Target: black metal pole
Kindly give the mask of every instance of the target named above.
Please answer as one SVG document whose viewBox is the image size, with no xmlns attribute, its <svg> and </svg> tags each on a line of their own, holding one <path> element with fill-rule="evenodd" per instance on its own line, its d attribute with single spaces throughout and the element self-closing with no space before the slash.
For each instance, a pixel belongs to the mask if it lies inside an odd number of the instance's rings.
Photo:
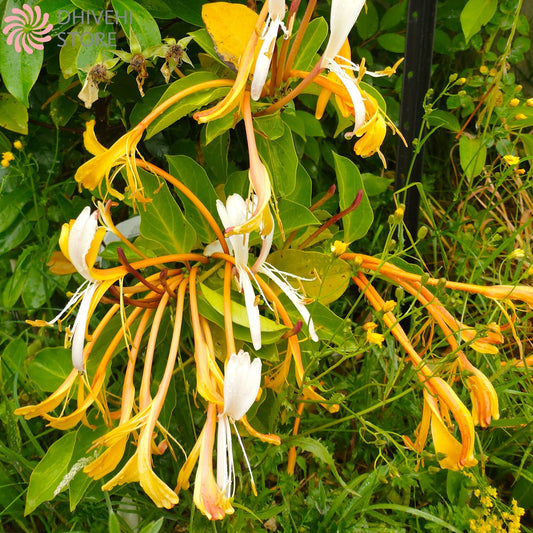
<svg viewBox="0 0 533 533">
<path fill-rule="evenodd" d="M 400 120 L 400 130 L 406 139 L 407 147 L 399 139 L 397 153 L 397 165 L 395 179 L 395 190 L 402 190 L 405 186 L 422 182 L 424 152 L 422 148 L 414 160 L 415 152 L 412 142 L 419 136 L 424 112 L 423 107 L 424 98 L 430 87 L 434 34 L 436 22 L 437 0 L 409 0 L 405 52 Z M 404 220 L 407 229 L 414 241 L 417 235 L 420 200 L 420 195 L 417 186 L 411 186 L 400 198 L 406 206 Z"/>
</svg>

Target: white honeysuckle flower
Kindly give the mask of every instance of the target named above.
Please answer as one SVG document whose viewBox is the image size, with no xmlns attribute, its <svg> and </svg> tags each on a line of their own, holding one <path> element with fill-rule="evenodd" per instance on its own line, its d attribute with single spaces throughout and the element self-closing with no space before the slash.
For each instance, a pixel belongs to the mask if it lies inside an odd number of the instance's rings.
<svg viewBox="0 0 533 533">
<path fill-rule="evenodd" d="M 295 306 L 308 326 L 310 336 L 314 342 L 318 340 L 311 317 L 304 305 L 303 300 L 296 290 L 287 282 L 286 277 L 291 277 L 297 279 L 305 279 L 297 276 L 279 271 L 265 262 L 272 244 L 274 229 L 273 227 L 269 234 L 262 236 L 262 246 L 260 254 L 252 268 L 248 268 L 249 244 L 249 233 L 233 235 L 226 238 L 229 250 L 235 256 L 235 265 L 238 275 L 238 285 L 240 290 L 244 295 L 248 318 L 251 338 L 255 350 L 259 350 L 261 346 L 261 330 L 259 309 L 256 303 L 256 297 L 252 282 L 252 278 L 262 295 L 261 289 L 255 278 L 255 273 L 259 272 L 264 274 L 278 286 Z M 256 197 L 252 196 L 251 201 L 245 201 L 238 193 L 228 196 L 225 207 L 221 201 L 217 199 L 217 210 L 225 228 L 243 224 L 249 219 L 255 208 Z M 217 252 L 222 252 L 220 242 L 216 241 L 206 246 L 204 250 L 204 255 L 209 256 Z M 267 299 L 263 298 L 266 304 L 269 305 Z"/>
<path fill-rule="evenodd" d="M 324 68 L 329 68 L 329 62 L 334 61 L 355 23 L 365 3 L 365 0 L 332 0 L 330 20 L 330 37 L 321 61 Z"/>
<path fill-rule="evenodd" d="M 289 36 L 288 30 L 282 21 L 285 15 L 286 6 L 284 0 L 269 0 L 269 14 L 261 38 L 263 42 L 256 61 L 251 88 L 251 96 L 254 101 L 259 99 L 268 74 L 272 57 L 274 47 L 279 29 L 283 30 L 286 40 Z"/>
<path fill-rule="evenodd" d="M 231 356 L 226 366 L 224 381 L 224 411 L 219 415 L 217 439 L 217 484 L 228 498 L 233 496 L 235 485 L 235 475 L 231 429 L 230 422 L 233 426 L 250 473 L 252 485 L 255 490 L 255 486 L 250 464 L 235 423 L 244 416 L 256 400 L 259 391 L 261 378 L 261 360 L 257 357 L 252 362 L 248 353 L 242 350 Z"/>
<path fill-rule="evenodd" d="M 261 360 L 256 357 L 252 363 L 248 353 L 240 350 L 238 354 L 233 354 L 228 362 L 226 366 L 224 384 L 224 413 L 234 420 L 240 420 L 250 408 L 256 399 L 260 387 L 261 375 Z"/>
<path fill-rule="evenodd" d="M 82 372 L 84 371 L 83 362 L 83 352 L 85 341 L 85 337 L 92 301 L 102 281 L 95 278 L 92 271 L 100 245 L 105 233 L 105 228 L 98 226 L 98 211 L 91 212 L 90 206 L 86 206 L 82 211 L 79 216 L 68 224 L 64 224 L 59 241 L 62 252 L 86 281 L 81 285 L 56 317 L 46 324 L 51 325 L 60 320 L 81 300 L 80 306 L 72 330 L 72 359 L 73 367 Z"/>
<path fill-rule="evenodd" d="M 346 73 L 345 68 L 352 68 L 350 58 L 343 58 L 338 55 L 358 17 L 364 5 L 365 0 L 332 0 L 330 22 L 330 37 L 324 53 L 321 60 L 322 67 L 327 69 L 336 74 L 345 87 L 349 94 L 354 108 L 354 114 L 355 122 L 353 132 L 345 136 L 350 139 L 364 124 L 366 113 L 363 97 L 355 79 L 351 77 Z M 342 65 L 337 62 L 337 58 L 348 64 Z"/>
</svg>

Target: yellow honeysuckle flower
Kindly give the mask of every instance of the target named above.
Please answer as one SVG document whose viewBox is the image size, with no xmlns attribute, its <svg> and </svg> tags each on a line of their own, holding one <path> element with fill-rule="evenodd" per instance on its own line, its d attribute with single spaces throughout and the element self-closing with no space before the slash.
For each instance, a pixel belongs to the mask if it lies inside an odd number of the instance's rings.
<svg viewBox="0 0 533 533">
<path fill-rule="evenodd" d="M 477 337 L 477 333 L 475 329 L 466 327 L 460 325 L 460 334 L 462 339 L 467 342 L 470 342 L 470 347 L 479 353 L 486 354 L 491 354 L 493 355 L 498 353 L 498 348 L 494 345 L 503 343 L 504 339 L 500 331 L 499 325 L 491 322 L 488 326 L 487 336 L 483 337 Z"/>
<path fill-rule="evenodd" d="M 478 369 L 474 367 L 469 367 L 468 371 L 472 373 L 466 380 L 472 403 L 472 416 L 474 425 L 478 425 L 484 428 L 488 427 L 492 419 L 497 420 L 500 418 L 498 396 L 492 384 L 486 376 Z"/>
<path fill-rule="evenodd" d="M 114 486 L 132 482 L 139 482 L 142 488 L 157 506 L 169 509 L 179 502 L 177 494 L 152 471 L 151 454 L 144 453 L 145 442 L 141 445 L 139 442 L 138 448 L 134 454 L 118 474 L 102 486 L 102 490 L 111 490 Z M 152 434 L 147 438 L 151 447 Z"/>
<path fill-rule="evenodd" d="M 205 425 L 199 438 L 198 465 L 195 481 L 193 500 L 197 508 L 210 520 L 220 520 L 227 514 L 233 514 L 234 510 L 229 499 L 226 495 L 225 491 L 220 488 L 213 473 L 213 465 L 212 465 L 216 423 L 216 405 L 209 403 L 207 411 L 207 417 Z"/>
<path fill-rule="evenodd" d="M 86 148 L 94 157 L 79 167 L 75 175 L 75 180 L 87 189 L 92 190 L 101 187 L 101 183 L 105 178 L 108 192 L 122 201 L 123 194 L 112 188 L 112 183 L 121 168 L 125 167 L 126 171 L 127 189 L 132 198 L 137 201 L 147 201 L 142 194 L 142 185 L 135 162 L 138 143 L 142 136 L 144 129 L 138 126 L 126 133 L 108 149 L 101 145 L 94 134 L 94 120 L 86 123 L 86 130 L 84 134 L 84 144 Z"/>
<path fill-rule="evenodd" d="M 20 407 L 14 411 L 14 414 L 24 416 L 27 420 L 38 416 L 42 416 L 56 408 L 67 396 L 70 392 L 77 378 L 78 379 L 82 379 L 77 370 L 73 369 L 64 381 L 53 394 L 39 404 Z M 79 386 L 83 386 L 80 382 Z"/>
<path fill-rule="evenodd" d="M 386 168 L 386 162 L 384 157 L 380 151 L 380 148 L 386 136 L 386 122 L 380 111 L 376 100 L 365 92 L 365 107 L 371 118 L 354 134 L 361 138 L 355 143 L 354 148 L 355 153 L 362 157 L 368 157 L 378 152 L 383 164 Z"/>
<path fill-rule="evenodd" d="M 407 437 L 404 437 L 405 443 L 411 448 L 420 453 L 424 448 L 429 430 L 431 429 L 432 438 L 435 450 L 438 456 L 438 461 L 442 469 L 457 470 L 477 464 L 477 460 L 470 454 L 465 460 L 464 453 L 464 446 L 452 435 L 447 427 L 441 414 L 437 400 L 433 394 L 425 388 L 424 391 L 424 402 L 422 420 L 417 430 L 417 437 L 414 443 Z"/>
</svg>

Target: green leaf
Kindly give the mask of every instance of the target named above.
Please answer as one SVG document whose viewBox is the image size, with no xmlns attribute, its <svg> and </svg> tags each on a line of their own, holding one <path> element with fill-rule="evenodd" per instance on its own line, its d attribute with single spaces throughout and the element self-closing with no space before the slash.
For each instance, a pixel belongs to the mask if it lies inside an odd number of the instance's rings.
<svg viewBox="0 0 533 533">
<path fill-rule="evenodd" d="M 486 160 L 487 149 L 482 140 L 477 138 L 471 138 L 465 135 L 460 138 L 459 144 L 460 164 L 468 180 L 481 174 Z"/>
<path fill-rule="evenodd" d="M 307 171 L 303 165 L 299 162 L 297 170 L 297 176 L 295 188 L 286 198 L 292 201 L 305 206 L 311 206 L 312 188 L 312 181 Z"/>
<path fill-rule="evenodd" d="M 25 281 L 22 293 L 22 297 L 25 305 L 28 309 L 37 309 L 41 307 L 46 303 L 47 299 L 46 283 L 41 265 L 38 258 L 37 261 L 33 263 L 27 272 Z"/>
<path fill-rule="evenodd" d="M 290 195 L 295 188 L 298 163 L 298 158 L 294 144 L 292 134 L 290 128 L 285 124 L 283 124 L 284 132 L 282 136 L 272 141 L 261 136 L 257 136 L 257 146 L 261 158 L 269 170 L 275 192 L 282 196 Z"/>
<path fill-rule="evenodd" d="M 224 116 L 219 119 L 211 121 L 206 124 L 205 131 L 205 145 L 209 144 L 215 139 L 223 134 L 234 126 L 234 117 L 231 113 Z"/>
<path fill-rule="evenodd" d="M 293 231 L 301 228 L 320 224 L 319 220 L 316 217 L 307 207 L 291 200 L 283 198 L 281 198 L 278 203 L 280 217 L 283 225 L 283 230 L 286 236 Z M 275 238 L 281 237 L 281 229 L 276 225 L 275 234 Z"/>
<path fill-rule="evenodd" d="M 379 176 L 369 173 L 363 173 L 362 176 L 363 183 L 368 197 L 372 197 L 381 194 L 387 190 L 393 183 L 391 179 L 383 176 Z"/>
<path fill-rule="evenodd" d="M 31 191 L 24 186 L 20 186 L 11 192 L 7 193 L 3 193 L 0 197 L 0 232 L 5 231 L 21 214 L 23 208 L 29 200 L 30 201 L 32 196 Z"/>
<path fill-rule="evenodd" d="M 7 89 L 13 96 L 27 107 L 29 106 L 28 95 L 38 76 L 41 69 L 44 54 L 43 50 L 38 50 L 34 49 L 32 53 L 28 53 L 23 50 L 20 53 L 16 51 L 14 45 L 7 45 L 7 36 L 0 32 L 0 73 Z M 22 7 L 23 2 L 19 1 L 8 0 L 5 11 L 9 14 L 14 7 Z"/>
<path fill-rule="evenodd" d="M 306 296 L 326 305 L 340 298 L 349 285 L 351 274 L 351 267 L 348 263 L 329 254 L 311 251 L 291 249 L 277 251 L 269 255 L 268 262 L 281 271 L 296 275 L 305 279 L 292 283 L 297 288 L 301 285 Z"/>
<path fill-rule="evenodd" d="M 533 157 L 533 134 L 520 134 L 519 137 L 520 141 L 523 143 L 524 149 L 526 153 L 529 157 Z"/>
<path fill-rule="evenodd" d="M 121 531 L 120 524 L 117 515 L 112 511 L 111 510 L 109 514 L 108 525 L 108 529 L 109 533 L 120 533 Z"/>
<path fill-rule="evenodd" d="M 198 297 L 198 301 L 199 311 L 201 315 L 223 328 L 224 326 L 224 302 L 223 295 L 201 283 Z M 231 308 L 235 338 L 251 342 L 248 317 L 246 307 L 237 302 L 232 297 Z M 283 334 L 287 331 L 286 327 L 271 320 L 263 316 L 260 316 L 261 334 L 262 344 L 271 344 L 277 342 Z"/>
<path fill-rule="evenodd" d="M 316 55 L 328 34 L 328 27 L 327 23 L 323 17 L 312 19 L 306 30 L 297 56 L 294 63 L 294 69 L 307 70 L 316 62 Z"/>
<path fill-rule="evenodd" d="M 115 47 L 115 27 L 105 23 L 105 17 L 103 17 L 99 24 L 95 24 L 76 26 L 72 31 L 77 31 L 82 36 L 75 36 L 74 47 L 70 35 L 63 48 L 70 46 L 77 50 L 76 59 L 76 65 L 78 70 L 86 68 L 95 64 L 112 58 L 113 54 L 109 49 Z M 80 46 L 77 46 L 76 39 L 81 39 Z"/>
<path fill-rule="evenodd" d="M 405 36 L 403 35 L 392 33 L 385 33 L 378 36 L 377 39 L 378 42 L 381 47 L 386 50 L 395 53 L 404 53 L 405 49 Z"/>
<path fill-rule="evenodd" d="M 346 484 L 339 474 L 336 468 L 335 462 L 331 454 L 324 444 L 317 440 L 311 437 L 299 436 L 294 438 L 290 438 L 290 444 L 298 447 L 305 451 L 310 453 L 316 457 L 320 462 L 328 465 L 336 479 L 342 487 L 346 487 Z"/>
<path fill-rule="evenodd" d="M 63 382 L 70 373 L 72 369 L 72 361 L 71 350 L 59 346 L 57 347 L 51 347 L 40 350 L 30 362 L 28 366 L 28 373 L 33 382 L 37 384 L 40 389 L 45 392 L 54 392 Z"/>
<path fill-rule="evenodd" d="M 407 1 L 402 1 L 395 4 L 387 10 L 381 19 L 380 30 L 386 31 L 401 25 L 405 26 L 405 20 L 407 9 Z"/>
<path fill-rule="evenodd" d="M 444 110 L 439 109 L 431 110 L 431 113 L 427 115 L 426 119 L 429 125 L 438 127 L 442 126 L 451 131 L 456 132 L 460 131 L 461 126 L 456 116 L 453 114 Z"/>
<path fill-rule="evenodd" d="M 70 462 L 76 441 L 76 432 L 69 432 L 54 443 L 48 450 L 44 457 L 35 468 L 31 475 L 29 483 L 24 514 L 26 516 L 38 507 L 43 502 L 52 500 L 55 496 L 54 492 L 58 487 L 62 480 L 68 472 L 68 466 Z"/>
<path fill-rule="evenodd" d="M 333 152 L 337 180 L 339 185 L 340 209 L 343 210 L 352 204 L 359 190 L 363 190 L 363 197 L 360 204 L 354 211 L 343 217 L 344 233 L 344 241 L 349 243 L 359 239 L 366 235 L 373 222 L 373 211 L 365 191 L 361 175 L 357 167 L 352 161 Z"/>
<path fill-rule="evenodd" d="M 70 476 L 73 476 L 68 486 L 69 494 L 70 511 L 73 512 L 88 488 L 94 482 L 88 475 L 83 472 L 83 468 L 96 456 L 95 450 L 90 450 L 91 446 L 95 440 L 105 434 L 108 430 L 103 421 L 99 421 L 97 427 L 80 426 L 76 433 L 76 440 L 69 467 Z"/>
<path fill-rule="evenodd" d="M 460 15 L 461 25 L 467 44 L 471 37 L 480 31 L 481 27 L 488 23 L 494 15 L 498 6 L 498 0 L 468 0 Z"/>
<path fill-rule="evenodd" d="M 200 91 L 184 98 L 172 106 L 159 117 L 153 121 L 147 129 L 147 133 L 146 138 L 148 139 L 191 112 L 197 110 L 204 105 L 222 97 L 229 91 L 229 86 L 220 88 Z M 157 104 L 158 105 L 183 90 L 201 83 L 217 79 L 216 75 L 210 72 L 202 71 L 204 72 L 196 72 L 174 82 L 169 86 Z"/>
<path fill-rule="evenodd" d="M 26 218 L 22 218 L 18 220 L 5 231 L 0 234 L 0 254 L 6 253 L 20 245 L 30 233 L 34 227 L 32 223 Z"/>
<path fill-rule="evenodd" d="M 161 44 L 161 37 L 158 26 L 152 15 L 140 4 L 132 0 L 112 0 L 112 4 L 114 9 L 123 16 L 118 20 L 128 39 L 130 35 L 130 31 L 133 31 L 140 45 L 142 50 Z M 127 20 L 123 20 L 125 12 L 127 15 Z"/>
<path fill-rule="evenodd" d="M 379 19 L 377 11 L 373 3 L 367 1 L 357 20 L 356 27 L 359 34 L 362 40 L 367 40 L 371 38 L 377 32 L 379 24 Z"/>
<path fill-rule="evenodd" d="M 209 212 L 215 215 L 217 195 L 205 170 L 195 160 L 183 155 L 177 155 L 175 156 L 167 156 L 170 173 L 190 189 L 205 206 Z M 201 213 L 192 201 L 187 198 L 185 194 L 181 192 L 176 187 L 176 191 L 183 205 L 185 218 L 195 229 L 200 239 L 206 243 L 213 241 L 216 237 L 213 231 Z"/>
<path fill-rule="evenodd" d="M 160 250 L 164 253 L 168 254 L 189 253 L 196 241 L 196 233 L 194 229 L 185 218 L 180 208 L 173 198 L 166 183 L 155 176 L 145 171 L 139 170 L 146 197 L 152 199 L 140 212 L 141 219 L 140 230 L 141 236 L 155 243 L 156 251 Z"/>
<path fill-rule="evenodd" d="M 72 117 L 78 108 L 78 104 L 70 98 L 68 98 L 62 95 L 54 99 L 50 105 L 50 115 L 54 124 L 60 127 L 66 125 Z"/>
<path fill-rule="evenodd" d="M 77 61 L 78 55 L 82 46 L 80 35 L 85 27 L 86 26 L 79 25 L 74 28 L 70 34 L 59 38 L 62 44 L 59 55 L 59 60 L 60 68 L 64 78 L 68 79 L 76 75 L 78 71 L 77 68 Z M 65 39 L 62 42 L 61 38 Z"/>
<path fill-rule="evenodd" d="M 139 532 L 142 533 L 159 533 L 160 530 L 164 522 L 164 518 L 161 518 L 158 520 L 150 523 L 143 527 L 143 529 Z"/>
<path fill-rule="evenodd" d="M 8 130 L 25 135 L 28 133 L 28 114 L 26 106 L 9 93 L 0 93 L 0 126 Z"/>
</svg>

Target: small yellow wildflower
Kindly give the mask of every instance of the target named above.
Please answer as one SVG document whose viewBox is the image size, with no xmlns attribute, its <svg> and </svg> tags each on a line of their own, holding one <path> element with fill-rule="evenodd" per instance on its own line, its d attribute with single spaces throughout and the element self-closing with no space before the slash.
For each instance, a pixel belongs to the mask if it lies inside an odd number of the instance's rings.
<svg viewBox="0 0 533 533">
<path fill-rule="evenodd" d="M 389 300 L 385 302 L 385 304 L 382 309 L 384 313 L 388 312 L 392 312 L 395 309 L 396 305 L 397 304 L 395 300 Z"/>
<path fill-rule="evenodd" d="M 489 72 L 489 75 L 492 76 L 496 76 L 498 72 L 496 68 L 491 68 Z"/>
<path fill-rule="evenodd" d="M 375 344 L 381 347 L 384 340 L 385 339 L 383 335 L 379 333 L 373 331 L 378 325 L 373 322 L 367 322 L 363 327 L 364 330 L 366 330 L 366 339 L 367 343 L 371 344 Z"/>
<path fill-rule="evenodd" d="M 331 251 L 335 256 L 339 256 L 346 252 L 347 248 L 348 248 L 348 244 L 342 241 L 336 240 L 331 246 Z"/>
<path fill-rule="evenodd" d="M 512 155 L 504 155 L 503 158 L 505 162 L 506 163 L 511 166 L 517 165 L 519 163 L 520 159 L 518 156 Z"/>
<path fill-rule="evenodd" d="M 404 205 L 400 205 L 395 211 L 394 214 L 395 218 L 399 221 L 400 221 L 403 219 L 405 212 L 405 207 Z"/>
<path fill-rule="evenodd" d="M 16 140 L 13 144 L 14 148 L 18 150 L 22 150 L 23 146 L 20 140 Z"/>
<path fill-rule="evenodd" d="M 6 152 L 2 153 L 2 159 L 0 163 L 4 168 L 6 168 L 10 166 L 10 161 L 14 160 L 15 158 L 13 154 L 14 153 L 7 151 L 9 152 Z"/>
<path fill-rule="evenodd" d="M 525 251 L 521 249 L 516 249 L 508 255 L 509 260 L 510 259 L 515 259 L 519 260 L 524 258 L 525 256 Z"/>
<path fill-rule="evenodd" d="M 526 105 L 529 107 L 533 107 L 533 98 L 530 98 L 526 100 Z"/>
<path fill-rule="evenodd" d="M 487 67 L 484 65 L 482 65 L 479 69 L 480 73 L 484 75 L 485 75 L 489 72 L 488 67 Z"/>
<path fill-rule="evenodd" d="M 464 77 L 462 77 L 458 79 L 456 83 L 459 85 L 464 85 L 462 84 L 466 83 L 466 78 Z"/>
<path fill-rule="evenodd" d="M 528 117 L 526 115 L 522 113 L 518 113 L 514 118 L 516 120 L 524 120 Z"/>
<path fill-rule="evenodd" d="M 518 98 L 513 98 L 509 103 L 509 104 L 511 107 L 515 107 L 519 105 L 520 101 Z"/>
</svg>

